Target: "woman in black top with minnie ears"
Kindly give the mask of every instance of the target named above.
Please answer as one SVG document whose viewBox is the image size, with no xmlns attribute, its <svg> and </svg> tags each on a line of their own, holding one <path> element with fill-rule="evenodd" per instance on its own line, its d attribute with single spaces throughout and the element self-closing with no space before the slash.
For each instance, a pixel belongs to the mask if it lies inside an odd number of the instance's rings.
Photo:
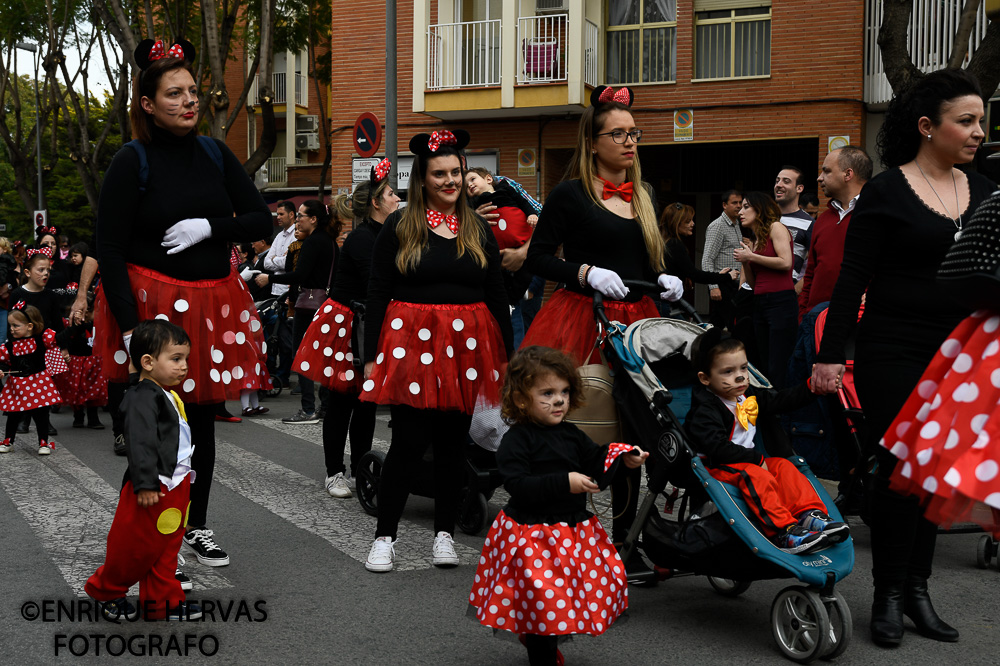
<svg viewBox="0 0 1000 666">
<path fill-rule="evenodd" d="M 417 468 L 428 446 L 433 446 L 435 498 L 433 562 L 436 566 L 456 566 L 459 562 L 452 539 L 459 504 L 465 452 L 473 411 L 479 406 L 498 406 L 502 370 L 512 349 L 512 332 L 498 246 L 486 224 L 467 206 L 461 152 L 469 140 L 468 132 L 443 130 L 415 136 L 409 143 L 415 157 L 408 190 L 408 207 L 388 218 L 374 245 L 365 321 L 365 376 L 360 399 L 390 405 L 393 422 L 393 435 L 378 489 L 379 514 L 375 540 L 365 565 L 369 571 L 383 572 L 392 570 L 397 527 Z"/>
<path fill-rule="evenodd" d="M 197 135 L 199 99 L 190 64 L 196 54 L 193 46 L 184 40 L 167 48 L 162 42 L 146 39 L 137 46 L 134 57 L 141 70 L 134 82 L 130 118 L 137 140 L 121 148 L 107 171 L 100 196 L 97 224 L 98 251 L 102 280 L 95 305 L 96 353 L 103 356 L 105 374 L 111 381 L 126 382 L 128 369 L 127 343 L 137 322 L 162 317 L 184 328 L 195 344 L 189 357 L 187 378 L 178 388 L 185 403 L 195 449 L 192 462 L 198 480 L 192 487 L 186 542 L 203 565 L 228 565 L 229 557 L 215 542 L 205 524 L 215 456 L 214 417 L 218 403 L 238 397 L 241 389 L 258 389 L 265 374 L 260 320 L 247 290 L 230 263 L 230 244 L 263 238 L 271 232 L 271 216 L 256 187 L 224 142 Z"/>
</svg>

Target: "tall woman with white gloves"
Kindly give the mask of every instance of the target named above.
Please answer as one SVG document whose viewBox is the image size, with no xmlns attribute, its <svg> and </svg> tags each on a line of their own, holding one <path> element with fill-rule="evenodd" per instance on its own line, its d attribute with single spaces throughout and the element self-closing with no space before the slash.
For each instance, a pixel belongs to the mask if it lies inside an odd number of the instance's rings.
<svg viewBox="0 0 1000 666">
<path fill-rule="evenodd" d="M 229 563 L 228 555 L 214 542 L 212 530 L 204 528 L 215 460 L 214 417 L 218 403 L 239 398 L 241 389 L 258 389 L 266 378 L 260 321 L 249 292 L 230 262 L 230 243 L 266 238 L 272 230 L 271 216 L 261 196 L 234 154 L 221 141 L 198 136 L 199 92 L 191 71 L 195 48 L 185 41 L 167 48 L 159 41 L 143 40 L 134 53 L 141 70 L 134 83 L 130 116 L 137 140 L 119 150 L 107 171 L 100 196 L 97 223 L 98 250 L 102 280 L 95 305 L 95 353 L 104 357 L 104 373 L 110 381 L 125 382 L 128 378 L 128 339 L 137 322 L 155 318 L 167 319 L 185 329 L 192 341 L 187 378 L 175 389 L 184 401 L 194 447 L 192 465 L 197 477 L 192 486 L 185 541 L 203 565 L 222 566 Z"/>
<path fill-rule="evenodd" d="M 684 286 L 679 278 L 669 274 L 664 244 L 649 193 L 642 184 L 637 145 L 642 136 L 630 111 L 635 96 L 629 88 L 600 87 L 592 91 L 591 104 L 581 117 L 576 148 L 565 180 L 554 188 L 546 200 L 530 244 L 526 264 L 530 273 L 564 284 L 539 311 L 521 346 L 538 345 L 564 350 L 582 365 L 597 358 L 591 290 L 599 291 L 606 297 L 605 310 L 609 318 L 626 324 L 660 315 L 651 297 L 632 292 L 624 285 L 623 280 L 641 280 L 661 285 L 660 299 L 671 301 L 681 298 Z M 616 479 L 613 541 L 622 542 L 635 511 L 639 484 L 637 473 L 631 486 Z M 564 259 L 554 256 L 561 245 Z"/>
</svg>

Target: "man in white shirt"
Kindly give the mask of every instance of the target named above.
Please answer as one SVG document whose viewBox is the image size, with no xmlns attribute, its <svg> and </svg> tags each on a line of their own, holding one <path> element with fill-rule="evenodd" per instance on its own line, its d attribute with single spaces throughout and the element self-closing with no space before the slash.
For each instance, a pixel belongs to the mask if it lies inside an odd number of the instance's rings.
<svg viewBox="0 0 1000 666">
<path fill-rule="evenodd" d="M 286 272 L 286 262 L 288 246 L 294 241 L 295 218 L 296 208 L 291 201 L 282 201 L 277 204 L 276 221 L 281 229 L 276 235 L 272 243 L 271 248 L 264 261 L 264 269 L 275 274 L 282 274 Z M 277 375 L 286 387 L 288 385 L 294 352 L 292 345 L 291 324 L 287 317 L 280 317 L 279 322 L 279 359 Z M 271 282 L 271 294 L 276 297 L 284 297 L 288 291 L 290 286 Z"/>
<path fill-rule="evenodd" d="M 741 264 L 733 259 L 733 251 L 741 246 L 742 234 L 738 216 L 742 203 L 742 194 L 736 190 L 729 190 L 722 195 L 723 213 L 707 227 L 701 262 L 701 270 L 716 273 L 727 267 L 737 272 L 741 270 Z M 709 284 L 710 296 L 710 317 L 714 326 L 719 327 L 732 326 L 732 293 L 723 294 L 719 284 Z"/>
<path fill-rule="evenodd" d="M 792 277 L 798 294 L 801 290 L 801 278 L 805 271 L 810 241 L 813 218 L 799 207 L 799 198 L 804 189 L 803 175 L 800 169 L 793 166 L 783 166 L 776 177 L 774 188 L 774 196 L 782 214 L 781 221 L 792 235 L 793 243 L 793 270 Z"/>
</svg>

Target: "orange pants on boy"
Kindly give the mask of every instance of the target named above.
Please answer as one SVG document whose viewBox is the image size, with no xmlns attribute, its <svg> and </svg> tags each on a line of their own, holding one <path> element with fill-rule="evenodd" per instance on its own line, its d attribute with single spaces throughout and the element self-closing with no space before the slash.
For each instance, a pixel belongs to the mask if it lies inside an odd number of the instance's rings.
<svg viewBox="0 0 1000 666">
<path fill-rule="evenodd" d="M 110 601 L 126 596 L 132 584 L 139 583 L 140 611 L 145 619 L 162 619 L 170 608 L 177 608 L 185 599 L 185 594 L 176 578 L 177 557 L 184 534 L 190 495 L 190 478 L 186 478 L 170 492 L 161 482 L 159 490 L 167 494 L 155 505 L 144 508 L 139 506 L 131 481 L 127 481 L 121 492 L 119 502 L 108 536 L 105 563 L 86 581 L 85 590 L 90 597 L 99 601 Z"/>
<path fill-rule="evenodd" d="M 765 459 L 766 469 L 755 464 L 745 463 L 735 463 L 707 469 L 713 478 L 725 483 L 739 487 L 747 504 L 760 521 L 767 536 L 774 536 L 784 532 L 787 527 L 797 522 L 798 516 L 807 511 L 815 509 L 826 512 L 825 506 L 806 477 L 788 459 L 772 457 Z"/>
</svg>

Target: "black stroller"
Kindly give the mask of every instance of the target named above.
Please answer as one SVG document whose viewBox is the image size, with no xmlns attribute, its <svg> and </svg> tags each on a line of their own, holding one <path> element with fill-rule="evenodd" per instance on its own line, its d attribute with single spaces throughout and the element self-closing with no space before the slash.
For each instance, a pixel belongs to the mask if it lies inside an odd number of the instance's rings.
<svg viewBox="0 0 1000 666">
<path fill-rule="evenodd" d="M 272 381 L 272 388 L 259 391 L 260 397 L 278 397 L 284 387 L 282 381 L 277 375 L 277 360 L 279 348 L 279 329 L 285 308 L 283 298 L 277 297 L 263 300 L 255 303 L 261 322 L 273 321 L 269 325 L 265 323 L 263 330 L 265 341 L 266 366 Z"/>
</svg>

